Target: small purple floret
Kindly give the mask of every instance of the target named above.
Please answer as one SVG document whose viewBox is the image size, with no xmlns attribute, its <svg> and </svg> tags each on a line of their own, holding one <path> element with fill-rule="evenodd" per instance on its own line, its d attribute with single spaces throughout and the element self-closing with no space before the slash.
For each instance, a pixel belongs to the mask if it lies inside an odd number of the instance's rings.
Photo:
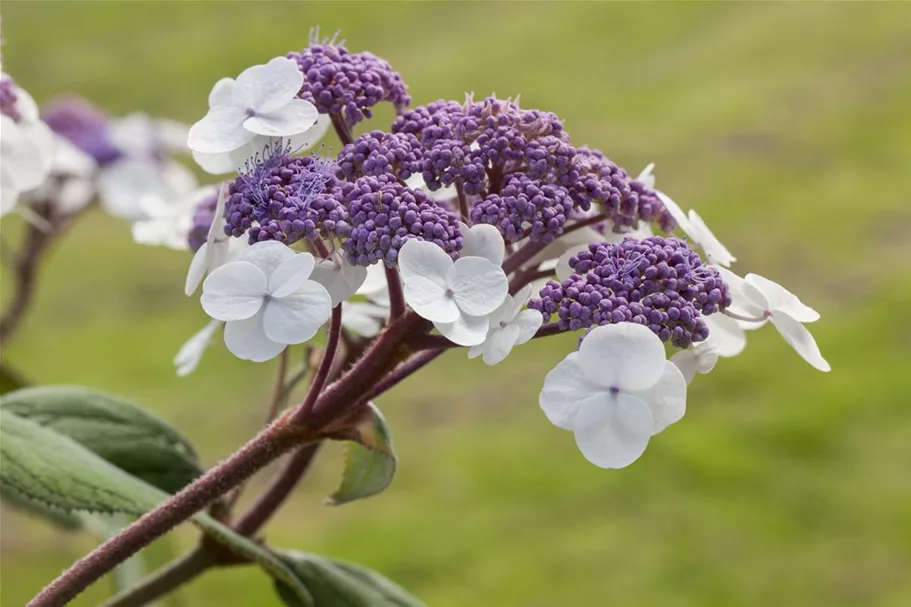
<svg viewBox="0 0 911 607">
<path fill-rule="evenodd" d="M 573 203 L 566 189 L 561 186 L 541 183 L 523 174 L 515 174 L 508 179 L 499 194 L 491 194 L 472 208 L 471 215 L 472 222 L 491 224 L 498 228 L 508 242 L 515 242 L 524 237 L 527 228 L 530 233 L 530 241 L 550 243 L 562 235 L 565 223 L 573 208 Z"/>
<path fill-rule="evenodd" d="M 358 137 L 353 143 L 344 146 L 339 155 L 337 161 L 340 177 L 351 180 L 364 176 L 378 176 L 386 174 L 393 175 L 405 181 L 413 174 L 421 171 L 421 144 L 413 134 L 397 133 L 391 134 L 376 130 Z"/>
<path fill-rule="evenodd" d="M 78 148 L 90 156 L 101 166 L 107 165 L 121 158 L 123 154 L 115 145 L 110 137 L 107 118 L 104 113 L 86 100 L 79 97 L 67 97 L 52 102 L 43 113 L 43 119 L 53 131 L 65 138 Z"/>
<path fill-rule="evenodd" d="M 188 243 L 192 251 L 196 252 L 207 240 L 209 230 L 214 219 L 217 205 L 218 195 L 218 190 L 201 200 L 197 205 L 194 211 L 193 222 L 192 226 L 188 234 Z"/>
<path fill-rule="evenodd" d="M 21 118 L 17 105 L 18 97 L 15 85 L 12 79 L 4 75 L 0 80 L 0 114 L 6 115 L 14 121 L 19 122 Z"/>
</svg>

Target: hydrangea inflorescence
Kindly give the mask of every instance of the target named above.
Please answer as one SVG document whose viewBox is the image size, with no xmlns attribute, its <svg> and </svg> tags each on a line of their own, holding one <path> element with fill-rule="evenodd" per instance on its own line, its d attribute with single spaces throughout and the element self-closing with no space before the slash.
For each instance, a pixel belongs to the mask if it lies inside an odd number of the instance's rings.
<svg viewBox="0 0 911 607">
<path fill-rule="evenodd" d="M 744 347 L 743 329 L 771 321 L 800 354 L 818 369 L 829 369 L 804 325 L 819 316 L 778 285 L 755 276 L 741 279 L 723 267 L 736 260 L 692 210 L 689 215 L 655 187 L 651 164 L 636 179 L 598 150 L 573 144 L 561 120 L 553 113 L 520 107 L 518 99 L 467 96 L 464 103 L 441 99 L 413 109 L 403 80 L 386 62 L 369 53 L 351 53 L 339 42 L 314 34 L 307 49 L 269 63 L 292 60 L 301 74 L 282 65 L 282 74 L 250 69 L 248 77 L 287 82 L 282 91 L 300 89 L 294 102 L 311 104 L 335 130 L 343 146 L 334 161 L 320 155 L 299 156 L 287 136 L 307 136 L 299 124 L 285 134 L 253 132 L 270 142 L 228 186 L 223 216 L 212 198 L 199 204 L 190 236 L 191 246 L 198 247 L 194 285 L 205 270 L 211 273 L 202 289 L 233 310 L 247 305 L 248 291 L 257 305 L 285 294 L 278 282 L 266 285 L 242 263 L 235 267 L 237 280 L 219 291 L 220 265 L 234 254 L 264 261 L 298 242 L 317 256 L 311 280 L 326 289 L 332 307 L 346 315 L 353 311 L 349 296 L 364 295 L 378 311 L 389 310 L 386 331 L 371 323 L 366 339 L 392 339 L 403 315 L 424 321 L 415 332 L 416 350 L 468 346 L 488 364 L 501 363 L 514 347 L 535 337 L 580 330 L 579 351 L 571 353 L 546 377 L 539 402 L 551 422 L 573 432 L 586 458 L 602 467 L 624 467 L 640 456 L 650 437 L 683 417 L 687 385 L 696 374 L 710 371 L 719 356 L 733 356 Z M 324 297 L 319 306 L 273 309 L 287 324 L 250 317 L 250 345 L 232 328 L 229 347 L 254 361 L 273 357 L 287 344 L 298 343 L 293 315 L 312 318 L 306 336 L 330 314 Z M 385 100 L 398 112 L 389 131 L 365 129 L 356 137 L 351 129 L 372 116 L 373 107 Z M 244 239 L 251 252 L 233 253 L 215 232 Z M 666 360 L 667 343 L 682 350 Z M 671 236 L 676 229 L 687 235 L 688 241 Z M 356 326 L 337 319 L 348 332 Z M 669 235 L 653 236 L 655 228 Z"/>
<path fill-rule="evenodd" d="M 57 100 L 43 110 L 43 118 L 53 131 L 93 158 L 98 165 L 103 166 L 110 164 L 121 158 L 123 154 L 110 137 L 108 119 L 103 112 L 88 101 L 78 97 L 66 97 Z"/>
<path fill-rule="evenodd" d="M 551 281 L 541 290 L 540 299 L 531 300 L 529 307 L 538 310 L 548 318 L 557 313 L 560 327 L 566 330 L 579 330 L 601 325 L 630 322 L 647 326 L 663 341 L 670 341 L 675 347 L 688 348 L 692 343 L 706 340 L 709 331 L 702 317 L 714 313 L 731 304 L 731 294 L 717 270 L 703 265 L 697 254 L 681 240 L 674 238 L 651 237 L 641 240 L 627 238 L 618 244 L 602 243 L 593 244 L 570 259 L 569 263 L 574 273 L 561 283 Z"/>
</svg>

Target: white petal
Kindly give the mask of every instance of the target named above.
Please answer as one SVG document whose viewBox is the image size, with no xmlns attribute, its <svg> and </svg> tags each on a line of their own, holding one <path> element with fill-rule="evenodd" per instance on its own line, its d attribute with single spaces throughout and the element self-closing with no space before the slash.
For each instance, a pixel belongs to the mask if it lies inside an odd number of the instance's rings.
<svg viewBox="0 0 911 607">
<path fill-rule="evenodd" d="M 445 337 L 454 343 L 463 346 L 471 346 L 483 343 L 486 338 L 488 330 L 488 320 L 486 316 L 473 316 L 465 314 L 461 314 L 454 322 L 434 322 L 435 328 Z"/>
<path fill-rule="evenodd" d="M 25 90 L 15 85 L 15 92 L 17 97 L 16 108 L 19 112 L 23 123 L 28 123 L 34 122 L 39 120 L 39 112 L 38 107 L 32 96 Z"/>
<path fill-rule="evenodd" d="M 263 322 L 264 310 L 261 309 L 257 314 L 247 319 L 228 322 L 225 327 L 224 340 L 229 351 L 239 358 L 256 362 L 262 362 L 272 359 L 285 349 L 286 344 L 275 342 L 268 338 L 263 329 Z"/>
<path fill-rule="evenodd" d="M 271 112 L 281 108 L 289 101 L 295 98 L 302 86 L 304 77 L 298 68 L 296 62 L 285 57 L 276 57 L 264 65 L 256 65 L 245 70 L 238 76 L 232 94 L 232 102 L 246 108 L 251 108 L 259 112 Z"/>
<path fill-rule="evenodd" d="M 496 365 L 507 357 L 517 342 L 520 327 L 510 324 L 489 334 L 483 343 L 484 350 L 483 357 L 483 361 L 489 365 Z"/>
<path fill-rule="evenodd" d="M 281 298 L 295 291 L 309 279 L 316 262 L 310 253 L 298 253 L 282 262 L 270 275 L 268 281 L 268 290 L 272 297 Z"/>
<path fill-rule="evenodd" d="M 681 419 L 685 412 L 687 381 L 679 368 L 672 361 L 666 361 L 664 371 L 658 382 L 646 390 L 631 391 L 630 394 L 639 398 L 649 407 L 653 421 L 652 434 L 657 434 L 671 424 Z"/>
<path fill-rule="evenodd" d="M 55 137 L 46 124 L 40 121 L 30 123 L 19 123 L 18 128 L 18 137 L 14 150 L 11 155 L 4 150 L 3 161 L 16 189 L 21 192 L 37 188 L 48 176 L 52 167 L 54 156 Z M 9 149 L 9 142 L 5 141 L 3 147 Z"/>
<path fill-rule="evenodd" d="M 722 279 L 729 288 L 732 298 L 732 305 L 727 308 L 730 312 L 747 317 L 758 318 L 763 318 L 765 312 L 769 307 L 768 300 L 762 293 L 739 276 L 727 269 L 713 264 L 714 269 L 718 271 Z"/>
<path fill-rule="evenodd" d="M 210 316 L 219 320 L 230 321 L 246 319 L 254 315 L 262 306 L 267 284 L 267 278 L 260 269 L 248 262 L 239 261 L 226 264 L 212 271 L 204 282 L 201 300 L 203 308 Z"/>
<path fill-rule="evenodd" d="M 203 243 L 203 245 L 197 250 L 192 259 L 189 267 L 185 284 L 185 295 L 190 297 L 196 290 L 207 270 L 206 262 L 208 243 Z"/>
<path fill-rule="evenodd" d="M 460 313 L 459 308 L 454 299 L 446 293 L 446 287 L 433 280 L 420 276 L 413 276 L 404 286 L 404 298 L 407 304 L 421 317 L 434 322 L 450 323 L 458 320 Z M 485 331 L 487 326 L 485 317 Z"/>
<path fill-rule="evenodd" d="M 654 189 L 655 185 L 655 178 L 653 174 L 653 170 L 655 166 L 654 162 L 648 164 L 636 178 L 637 182 L 638 181 L 650 189 Z"/>
<path fill-rule="evenodd" d="M 303 132 L 289 136 L 285 138 L 291 148 L 292 153 L 298 153 L 309 149 L 321 139 L 325 136 L 331 124 L 331 118 L 326 114 L 319 114 L 314 125 Z"/>
<path fill-rule="evenodd" d="M 510 324 L 519 328 L 519 333 L 517 338 L 516 345 L 521 345 L 532 339 L 543 324 L 543 317 L 540 312 L 533 310 L 524 310 L 517 315 Z"/>
<path fill-rule="evenodd" d="M 235 79 L 226 77 L 217 81 L 213 86 L 208 98 L 208 104 L 210 108 L 217 106 L 230 104 L 232 94 L 235 84 Z"/>
<path fill-rule="evenodd" d="M 329 319 L 332 310 L 331 299 L 325 288 L 313 281 L 307 281 L 292 294 L 282 297 L 275 297 L 266 303 L 263 321 L 264 331 L 269 338 L 280 343 L 293 344 L 302 343 L 312 338 L 323 324 Z"/>
<path fill-rule="evenodd" d="M 192 156 L 195 162 L 206 172 L 213 175 L 219 175 L 233 172 L 238 168 L 233 159 L 233 152 L 219 153 L 204 153 L 193 151 Z"/>
<path fill-rule="evenodd" d="M 294 99 L 279 109 L 266 113 L 260 113 L 245 120 L 243 126 L 247 130 L 260 135 L 279 137 L 289 136 L 305 132 L 315 125 L 319 114 L 315 106 L 310 102 L 300 99 Z"/>
<path fill-rule="evenodd" d="M 697 241 L 707 256 L 710 262 L 714 262 L 722 266 L 727 267 L 736 259 L 711 231 L 699 215 L 694 210 L 690 210 L 689 214 L 690 224 L 695 233 Z"/>
<path fill-rule="evenodd" d="M 508 293 L 508 280 L 502 269 L 485 258 L 477 257 L 464 257 L 457 260 L 447 275 L 447 285 L 452 290 L 454 298 L 459 307 L 464 313 L 477 316 L 487 315 L 495 310 L 502 304 Z"/>
<path fill-rule="evenodd" d="M 236 149 L 253 139 L 255 133 L 245 128 L 244 121 L 248 118 L 243 109 L 232 105 L 221 105 L 211 108 L 204 117 L 190 128 L 187 143 L 191 150 L 204 153 L 225 153 Z"/>
<path fill-rule="evenodd" d="M 573 352 L 568 355 L 549 372 L 545 378 L 543 388 L 539 396 L 539 404 L 550 422 L 564 430 L 572 430 L 574 426 L 574 419 L 581 403 L 594 394 L 607 394 L 587 380 L 578 363 L 579 357 L 579 352 Z"/>
<path fill-rule="evenodd" d="M 366 268 L 367 274 L 365 280 L 357 290 L 355 294 L 368 296 L 378 292 L 387 290 L 387 282 L 384 263 L 376 263 Z"/>
<path fill-rule="evenodd" d="M 259 267 L 266 277 L 270 277 L 275 270 L 286 261 L 292 258 L 297 253 L 286 245 L 280 242 L 273 240 L 266 240 L 251 245 L 239 258 L 239 260 L 251 263 Z"/>
<path fill-rule="evenodd" d="M 175 356 L 173 362 L 177 369 L 177 375 L 182 377 L 187 375 L 196 369 L 200 361 L 205 350 L 208 346 L 215 331 L 223 325 L 222 321 L 212 320 L 201 330 L 195 334 L 185 342 Z"/>
<path fill-rule="evenodd" d="M 770 309 L 783 311 L 801 323 L 815 322 L 821 317 L 815 310 L 802 303 L 798 297 L 780 285 L 762 276 L 750 273 L 746 275 L 745 281 L 760 291 L 767 298 Z"/>
<path fill-rule="evenodd" d="M 407 285 L 411 277 L 420 276 L 438 283 L 441 287 L 446 288 L 446 276 L 453 264 L 452 259 L 445 253 L 441 247 L 429 242 L 410 239 L 401 247 L 398 258 L 398 266 L 403 282 Z"/>
<path fill-rule="evenodd" d="M 686 214 L 676 202 L 664 193 L 656 190 L 657 195 L 669 213 L 677 223 L 681 230 L 686 234 L 695 239 L 692 233 L 692 227 Z"/>
<path fill-rule="evenodd" d="M 706 374 L 712 371 L 716 364 L 719 356 L 717 348 L 714 342 L 710 338 L 702 342 L 693 345 L 692 348 L 696 358 L 696 371 L 701 374 Z"/>
<path fill-rule="evenodd" d="M 99 175 L 99 195 L 102 206 L 108 213 L 116 217 L 133 221 L 147 218 L 140 203 L 144 195 L 153 194 L 163 198 L 168 197 L 163 185 L 161 166 L 157 162 L 123 158 L 103 168 Z"/>
<path fill-rule="evenodd" d="M 188 125 L 169 119 L 156 119 L 153 124 L 156 138 L 159 145 L 167 151 L 174 153 L 185 154 L 189 152 L 187 144 L 187 140 L 189 129 Z"/>
<path fill-rule="evenodd" d="M 696 355 L 692 349 L 684 349 L 672 355 L 669 361 L 677 367 L 684 378 L 687 385 L 691 383 L 695 376 L 696 372 Z"/>
<path fill-rule="evenodd" d="M 827 372 L 831 370 L 829 363 L 823 358 L 815 340 L 807 329 L 798 321 L 786 313 L 776 310 L 771 317 L 771 322 L 789 345 L 795 349 L 797 353 L 815 368 L 821 371 Z"/>
<path fill-rule="evenodd" d="M 319 261 L 313 271 L 311 279 L 323 285 L 332 297 L 333 307 L 351 297 L 361 286 L 367 278 L 367 268 L 349 264 L 345 258 L 340 256 L 335 256 L 331 259 L 324 259 Z"/>
<path fill-rule="evenodd" d="M 649 388 L 659 380 L 664 372 L 665 354 L 662 342 L 651 330 L 642 325 L 626 322 L 597 327 L 583 339 L 579 352 L 580 356 L 579 364 L 590 381 L 605 388 L 617 388 L 623 391 L 638 390 Z"/>
<path fill-rule="evenodd" d="M 342 303 L 342 325 L 347 329 L 355 333 L 364 337 L 369 338 L 376 336 L 380 332 L 382 325 L 382 321 L 388 316 L 388 309 L 383 307 L 365 303 L 351 302 L 346 301 Z"/>
<path fill-rule="evenodd" d="M 61 136 L 56 136 L 55 141 L 55 148 L 53 164 L 53 172 L 60 175 L 84 177 L 91 177 L 97 168 L 97 166 L 93 158 L 71 143 L 65 138 Z"/>
<path fill-rule="evenodd" d="M 735 320 L 721 313 L 717 313 L 702 317 L 709 330 L 709 338 L 712 342 L 718 355 L 722 357 L 733 357 L 741 353 L 746 345 L 746 336 L 744 331 Z"/>
<path fill-rule="evenodd" d="M 461 251 L 461 257 L 476 256 L 486 258 L 497 266 L 501 266 L 505 255 L 505 244 L 501 234 L 494 226 L 487 224 L 480 224 L 470 227 L 459 221 L 460 230 L 463 237 L 463 247 Z"/>
<path fill-rule="evenodd" d="M 610 469 L 626 467 L 641 456 L 648 444 L 653 422 L 649 409 L 643 401 L 633 396 L 622 394 L 617 395 L 600 395 L 591 397 L 582 402 L 574 421 L 574 433 L 577 445 L 585 458 L 597 466 Z"/>
<path fill-rule="evenodd" d="M 18 201 L 19 193 L 13 184 L 13 180 L 8 171 L 6 166 L 0 166 L 0 217 L 1 217 L 14 210 Z"/>
</svg>

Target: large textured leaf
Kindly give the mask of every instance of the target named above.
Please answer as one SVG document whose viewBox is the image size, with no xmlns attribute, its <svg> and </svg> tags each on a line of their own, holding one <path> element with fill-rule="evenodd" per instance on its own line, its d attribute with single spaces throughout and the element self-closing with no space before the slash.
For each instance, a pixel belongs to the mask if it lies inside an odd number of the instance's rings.
<svg viewBox="0 0 911 607">
<path fill-rule="evenodd" d="M 24 389 L 4 395 L 0 402 L 0 407 L 71 438 L 109 462 L 131 474 L 169 493 L 175 493 L 202 473 L 193 447 L 183 436 L 162 420 L 129 401 L 79 386 L 44 386 Z"/>
<path fill-rule="evenodd" d="M 280 582 L 276 582 L 276 591 L 288 607 L 425 607 L 423 603 L 387 578 L 370 569 L 354 564 L 305 553 L 288 551 L 281 553 L 281 557 L 293 570 L 307 588 L 312 598 L 311 604 L 301 602 Z"/>
<path fill-rule="evenodd" d="M 24 418 L 4 408 L 0 408 L 0 484 L 4 491 L 68 512 L 79 510 L 94 512 L 140 514 L 156 506 L 164 496 L 162 492 L 138 480 L 94 454 L 71 439 Z"/>
<path fill-rule="evenodd" d="M 18 498 L 30 500 L 64 512 L 85 511 L 110 514 L 121 513 L 140 515 L 152 509 L 169 497 L 167 493 L 121 470 L 73 440 L 16 414 L 5 408 L 0 408 L 0 488 Z M 193 521 L 208 535 L 258 564 L 274 578 L 287 586 L 290 592 L 306 605 L 311 600 L 304 585 L 285 563 L 266 549 L 223 525 L 202 511 L 194 516 Z"/>
<path fill-rule="evenodd" d="M 81 529 L 84 523 L 80 516 L 46 505 L 28 498 L 4 485 L 0 485 L 0 496 L 4 503 L 8 504 L 19 510 L 31 515 L 37 516 L 57 526 L 67 530 L 74 531 Z"/>
<path fill-rule="evenodd" d="M 382 414 L 372 403 L 368 403 L 368 407 L 355 426 L 357 433 L 357 441 L 352 441 L 347 444 L 344 470 L 340 487 L 324 501 L 330 505 L 338 505 L 378 494 L 387 488 L 393 479 L 396 467 L 396 457 L 393 449 L 391 432 Z"/>
</svg>

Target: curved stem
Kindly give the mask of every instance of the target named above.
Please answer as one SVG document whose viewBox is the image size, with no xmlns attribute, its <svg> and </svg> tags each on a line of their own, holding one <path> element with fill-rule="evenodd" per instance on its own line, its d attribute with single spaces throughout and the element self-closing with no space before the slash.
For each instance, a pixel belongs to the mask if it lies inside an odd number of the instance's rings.
<svg viewBox="0 0 911 607">
<path fill-rule="evenodd" d="M 470 226 L 471 225 L 467 199 L 461 184 L 458 180 L 456 183 L 456 187 L 458 202 L 461 218 L 463 222 Z"/>
<path fill-rule="evenodd" d="M 197 548 L 166 565 L 144 580 L 138 585 L 128 589 L 104 602 L 100 607 L 141 607 L 169 593 L 198 576 L 218 562 L 213 554 L 201 548 Z"/>
<path fill-rule="evenodd" d="M 526 270 L 517 272 L 512 281 L 510 281 L 509 288 L 509 293 L 514 295 L 522 288 L 526 285 L 538 279 L 549 277 L 554 275 L 554 269 L 549 269 L 547 270 Z"/>
<path fill-rule="evenodd" d="M 566 234 L 591 225 L 606 221 L 607 217 L 601 214 L 597 214 L 578 221 L 577 221 L 564 229 L 563 233 L 564 237 Z"/>
<path fill-rule="evenodd" d="M 769 316 L 765 316 L 758 318 L 744 316 L 731 312 L 725 309 L 722 313 L 725 315 L 740 321 L 754 323 L 760 323 L 765 321 Z"/>
<path fill-rule="evenodd" d="M 349 127 L 341 116 L 336 114 L 329 114 L 335 131 L 343 146 L 353 142 L 353 137 Z"/>
<path fill-rule="evenodd" d="M 503 270 L 507 275 L 519 269 L 520 266 L 531 259 L 547 246 L 541 242 L 529 242 L 508 257 L 503 264 Z"/>
<path fill-rule="evenodd" d="M 390 304 L 390 318 L 394 319 L 402 316 L 405 311 L 405 305 L 402 287 L 397 270 L 393 268 L 385 267 L 385 273 L 387 282 Z"/>
<path fill-rule="evenodd" d="M 12 301 L 0 320 L 0 341 L 6 342 L 18 328 L 33 298 L 37 281 L 38 267 L 52 240 L 51 234 L 40 228 L 35 224 L 30 223 L 27 230 L 22 250 L 13 260 L 15 275 L 14 293 Z"/>
<path fill-rule="evenodd" d="M 402 381 L 415 372 L 428 364 L 445 352 L 445 349 L 438 349 L 419 353 L 397 367 L 376 384 L 365 396 L 363 400 L 371 400 L 387 391 Z M 449 342 L 454 347 L 456 345 Z"/>
<path fill-rule="evenodd" d="M 212 469 L 159 506 L 146 514 L 78 561 L 45 588 L 29 603 L 27 607 L 58 607 L 66 604 L 91 584 L 127 558 L 193 515 L 230 490 L 288 450 L 299 444 L 315 437 L 312 433 L 302 431 L 301 427 L 288 424 L 282 417 L 250 441 L 228 459 Z"/>
<path fill-rule="evenodd" d="M 341 331 L 342 308 L 339 304 L 333 309 L 327 336 L 327 345 L 318 369 L 313 379 L 307 395 L 303 403 L 292 415 L 291 419 L 300 421 L 313 407 L 328 378 L 339 343 Z"/>
<path fill-rule="evenodd" d="M 456 348 L 460 346 L 450 341 L 442 335 L 419 335 L 412 339 L 411 344 L 415 350 L 441 350 Z M 535 339 L 554 335 L 566 332 L 566 330 L 560 328 L 558 323 L 551 323 L 541 326 L 532 338 Z M 379 386 L 387 380 L 384 378 L 378 384 Z"/>
</svg>

